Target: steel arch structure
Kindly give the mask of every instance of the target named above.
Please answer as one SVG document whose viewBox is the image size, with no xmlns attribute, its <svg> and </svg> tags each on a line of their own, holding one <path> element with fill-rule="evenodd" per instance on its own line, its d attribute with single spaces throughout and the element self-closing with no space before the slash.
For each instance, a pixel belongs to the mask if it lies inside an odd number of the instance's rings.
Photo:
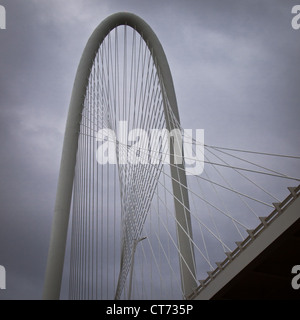
<svg viewBox="0 0 300 320">
<path fill-rule="evenodd" d="M 45 299 L 59 299 L 65 254 L 74 175 L 82 109 L 91 70 L 98 48 L 110 32 L 118 26 L 123 25 L 130 26 L 138 32 L 145 42 L 150 51 L 155 64 L 161 75 L 160 85 L 166 96 L 177 121 L 177 125 L 170 121 L 170 112 L 166 105 L 163 106 L 167 129 L 170 131 L 180 124 L 177 102 L 171 73 L 165 53 L 156 35 L 147 23 L 135 14 L 120 12 L 112 15 L 105 19 L 95 30 L 90 37 L 84 50 L 77 70 L 70 103 L 65 132 L 54 213 L 46 273 L 43 297 Z M 197 285 L 195 278 L 195 269 L 193 248 L 191 244 L 192 234 L 192 228 L 189 213 L 189 201 L 186 186 L 186 176 L 183 164 L 176 164 L 171 167 L 172 184 L 177 225 L 177 239 L 180 252 L 179 256 L 181 273 L 182 291 L 185 296 L 189 295 Z M 171 159 L 173 147 L 170 141 Z"/>
</svg>

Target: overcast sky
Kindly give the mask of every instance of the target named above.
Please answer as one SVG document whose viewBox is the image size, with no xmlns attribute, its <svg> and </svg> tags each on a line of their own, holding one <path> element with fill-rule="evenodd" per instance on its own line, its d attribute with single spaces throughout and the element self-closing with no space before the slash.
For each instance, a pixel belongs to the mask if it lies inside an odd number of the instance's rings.
<svg viewBox="0 0 300 320">
<path fill-rule="evenodd" d="M 87 39 L 98 24 L 110 14 L 120 11 L 129 11 L 141 16 L 153 29 L 162 43 L 172 72 L 183 128 L 200 128 L 205 130 L 205 144 L 287 154 L 300 154 L 299 102 L 300 98 L 300 30 L 293 30 L 291 9 L 298 1 L 266 0 L 150 0 L 46 0 L 0 0 L 0 4 L 6 7 L 6 30 L 0 30 L 0 262 L 7 271 L 7 290 L 0 290 L 0 299 L 41 299 L 47 254 L 66 116 L 77 66 Z M 285 168 L 278 168 L 296 175 L 300 167 L 294 164 Z"/>
</svg>

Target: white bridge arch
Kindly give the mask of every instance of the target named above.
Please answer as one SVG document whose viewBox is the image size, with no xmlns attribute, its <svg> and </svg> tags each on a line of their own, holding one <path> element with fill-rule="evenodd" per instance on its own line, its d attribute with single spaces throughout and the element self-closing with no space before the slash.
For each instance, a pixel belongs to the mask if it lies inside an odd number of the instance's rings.
<svg viewBox="0 0 300 320">
<path fill-rule="evenodd" d="M 64 139 L 54 215 L 44 290 L 44 299 L 59 299 L 64 261 L 70 210 L 75 166 L 81 118 L 86 92 L 92 67 L 99 47 L 104 40 L 112 30 L 120 25 L 130 26 L 140 34 L 152 55 L 154 63 L 161 77 L 160 86 L 165 95 L 172 112 L 164 103 L 164 110 L 167 130 L 171 131 L 179 126 L 180 122 L 173 82 L 169 66 L 163 49 L 157 37 L 148 24 L 136 15 L 122 12 L 114 14 L 105 19 L 95 30 L 88 41 L 81 58 L 76 75 L 71 98 Z M 193 249 L 191 241 L 191 226 L 189 214 L 189 207 L 188 194 L 186 188 L 186 177 L 183 164 L 175 164 L 171 170 L 176 216 L 178 223 L 178 244 L 180 252 L 180 265 L 182 277 L 182 288 L 185 296 L 190 294 L 197 285 L 195 278 L 195 272 L 193 258 Z M 170 121 L 171 117 L 175 117 L 175 121 Z M 171 154 L 174 147 L 170 145 Z"/>
</svg>

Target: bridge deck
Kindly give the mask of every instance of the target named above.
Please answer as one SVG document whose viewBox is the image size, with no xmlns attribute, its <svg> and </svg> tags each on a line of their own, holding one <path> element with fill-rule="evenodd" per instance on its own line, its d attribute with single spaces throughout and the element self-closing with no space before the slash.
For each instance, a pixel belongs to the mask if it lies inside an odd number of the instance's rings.
<svg viewBox="0 0 300 320">
<path fill-rule="evenodd" d="M 291 193 L 284 201 L 278 204 L 274 204 L 275 210 L 267 217 L 261 219 L 261 223 L 256 229 L 248 231 L 249 235 L 243 242 L 237 243 L 237 247 L 234 251 L 227 253 L 227 257 L 223 262 L 219 263 L 217 268 L 207 277 L 189 298 L 205 300 L 212 299 L 300 299 L 300 290 L 294 290 L 291 285 L 291 281 L 294 275 L 291 274 L 291 270 L 294 265 L 300 265 L 300 184 L 297 188 L 289 188 Z"/>
</svg>

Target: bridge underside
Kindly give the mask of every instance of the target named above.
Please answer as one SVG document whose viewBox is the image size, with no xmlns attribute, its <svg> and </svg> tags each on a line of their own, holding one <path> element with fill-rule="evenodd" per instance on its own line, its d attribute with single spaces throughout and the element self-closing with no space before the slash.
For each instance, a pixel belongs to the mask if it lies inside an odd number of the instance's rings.
<svg viewBox="0 0 300 320">
<path fill-rule="evenodd" d="M 300 299 L 300 290 L 294 290 L 291 285 L 292 276 L 291 272 L 292 266 L 300 264 L 300 218 L 293 225 L 276 240 L 256 258 L 246 267 L 235 276 L 227 285 L 210 299 Z"/>
<path fill-rule="evenodd" d="M 281 203 L 274 204 L 275 210 L 267 217 L 261 219 L 262 223 L 254 230 L 248 230 L 249 236 L 243 242 L 237 243 L 237 247 L 232 253 L 227 253 L 227 257 L 222 263 L 218 263 L 218 268 L 209 273 L 209 277 L 201 282 L 201 286 L 198 287 L 190 298 L 202 300 L 225 299 L 300 299 L 300 290 L 293 289 L 291 284 L 292 278 L 296 275 L 291 273 L 291 271 L 294 265 L 300 265 L 300 186 L 294 188 L 290 188 L 291 194 Z"/>
</svg>

